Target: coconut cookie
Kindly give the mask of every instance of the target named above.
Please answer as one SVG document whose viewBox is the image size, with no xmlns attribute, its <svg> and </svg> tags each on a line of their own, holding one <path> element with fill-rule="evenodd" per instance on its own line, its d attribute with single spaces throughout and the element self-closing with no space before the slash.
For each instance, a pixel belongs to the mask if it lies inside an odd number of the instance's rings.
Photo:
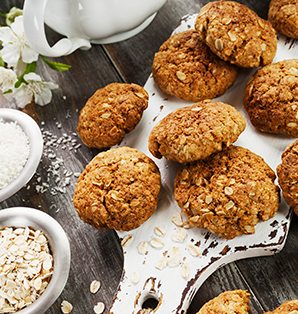
<svg viewBox="0 0 298 314">
<path fill-rule="evenodd" d="M 275 31 L 270 22 L 261 18 L 254 12 L 246 6 L 237 2 L 231 1 L 217 1 L 209 3 L 202 8 L 195 22 L 195 28 L 198 32 L 200 37 L 209 47 L 214 53 L 224 60 L 245 68 L 253 68 L 271 63 L 276 53 L 277 47 L 277 39 Z"/>
<path fill-rule="evenodd" d="M 298 38 L 298 0 L 271 0 L 270 5 L 269 3 L 268 19 L 271 23 L 277 32 L 279 32 L 289 37 Z"/>
<path fill-rule="evenodd" d="M 157 158 L 162 158 L 162 156 L 171 161 L 175 161 L 181 163 L 186 163 L 205 158 L 215 152 L 219 151 L 228 146 L 237 140 L 239 136 L 244 130 L 246 125 L 243 117 L 236 109 L 228 104 L 220 102 L 214 102 L 210 100 L 204 100 L 191 106 L 180 108 L 170 113 L 157 124 L 152 130 L 149 136 L 149 151 Z"/>
<path fill-rule="evenodd" d="M 143 112 L 148 106 L 148 94 L 144 89 L 144 88 L 136 84 L 112 83 L 96 91 L 92 97 L 90 97 L 80 113 L 77 130 L 80 136 L 82 141 L 86 146 L 99 149 L 112 146 L 120 143 L 126 134 L 133 130 L 139 122 L 142 116 Z"/>
<path fill-rule="evenodd" d="M 175 180 L 175 199 L 182 210 L 188 218 L 191 225 L 200 228 L 205 228 L 212 232 L 216 233 L 223 238 L 232 239 L 242 234 L 253 234 L 255 231 L 255 225 L 260 221 L 265 221 L 274 216 L 279 208 L 280 200 L 279 188 L 274 183 L 275 177 L 275 173 L 265 162 L 262 158 L 247 149 L 231 145 L 231 146 L 202 160 L 189 164 L 184 165 L 177 173 Z"/>
<path fill-rule="evenodd" d="M 289 206 L 293 207 L 296 214 L 298 215 L 298 139 L 295 142 L 288 146 L 285 150 L 282 155 L 282 162 L 277 167 L 278 182 L 279 182 L 285 200 Z"/>
<path fill-rule="evenodd" d="M 253 125 L 260 131 L 272 133 L 280 133 L 292 137 L 298 137 L 298 59 L 282 61 L 268 65 L 258 70 L 249 80 L 246 86 L 243 98 L 243 103 Z"/>
<path fill-rule="evenodd" d="M 174 96 L 180 99 L 195 102 L 205 99 L 211 99 L 224 94 L 233 84 L 237 76 L 237 67 L 225 62 L 215 55 L 212 52 L 199 37 L 198 33 L 194 30 L 189 30 L 172 35 L 169 39 L 162 44 L 159 50 L 155 55 L 152 68 L 152 72 L 154 80 L 163 93 Z"/>
<path fill-rule="evenodd" d="M 205 304 L 203 306 L 197 313 L 198 314 L 248 314 L 251 308 L 249 305 L 250 294 L 245 290 L 236 290 L 232 291 L 226 291 L 222 293 L 218 296 L 211 300 Z"/>
<path fill-rule="evenodd" d="M 158 201 L 158 194 L 160 189 L 161 183 L 160 173 L 158 168 L 152 160 L 143 153 L 136 149 L 125 147 L 120 147 L 108 151 L 99 153 L 87 166 L 79 178 L 75 190 L 73 200 L 74 206 L 81 219 L 99 229 L 114 229 L 122 231 L 128 231 L 136 228 L 149 219 L 156 209 Z"/>
</svg>

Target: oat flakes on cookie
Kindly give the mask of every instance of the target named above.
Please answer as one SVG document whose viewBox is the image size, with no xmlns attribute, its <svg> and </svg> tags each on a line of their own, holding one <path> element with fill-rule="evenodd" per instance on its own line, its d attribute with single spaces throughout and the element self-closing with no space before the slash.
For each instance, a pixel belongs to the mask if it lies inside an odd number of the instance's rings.
<svg viewBox="0 0 298 314">
<path fill-rule="evenodd" d="M 298 300 L 296 299 L 292 300 L 290 300 L 285 302 L 277 308 L 275 310 L 266 312 L 263 314 L 297 314 L 298 312 Z"/>
<path fill-rule="evenodd" d="M 270 64 L 258 70 L 248 81 L 244 92 L 243 103 L 246 110 L 253 125 L 259 130 L 264 132 L 284 134 L 291 137 L 298 137 L 298 59 L 292 59 Z"/>
<path fill-rule="evenodd" d="M 279 32 L 289 37 L 298 38 L 298 0 L 271 0 L 270 5 L 269 3 L 268 19 L 271 23 L 277 32 Z"/>
<path fill-rule="evenodd" d="M 270 22 L 261 18 L 254 12 L 246 6 L 237 2 L 231 1 L 215 1 L 209 3 L 202 8 L 195 22 L 195 27 L 201 38 L 210 48 L 214 53 L 224 60 L 245 68 L 253 68 L 265 65 L 271 63 L 276 53 L 277 47 L 277 39 L 275 31 Z"/>
<path fill-rule="evenodd" d="M 99 149 L 113 146 L 120 143 L 126 134 L 130 132 L 136 127 L 140 120 L 144 111 L 148 105 L 148 94 L 143 87 L 136 84 L 112 83 L 98 90 L 89 99 L 83 108 L 80 113 L 77 130 L 80 136 L 82 141 L 86 146 Z"/>
<path fill-rule="evenodd" d="M 251 308 L 249 305 L 250 294 L 245 290 L 239 290 L 226 291 L 222 293 L 218 296 L 212 299 L 205 304 L 202 307 L 197 314 L 211 314 L 209 313 L 216 314 L 248 314 Z"/>
<path fill-rule="evenodd" d="M 161 184 L 160 172 L 155 163 L 147 156 L 143 153 L 135 149 L 127 147 L 118 147 L 118 148 L 99 153 L 86 167 L 79 178 L 75 190 L 73 200 L 74 206 L 79 215 L 82 220 L 99 229 L 114 229 L 122 231 L 128 231 L 136 228 L 149 219 L 156 209 L 158 201 L 158 196 Z"/>
<path fill-rule="evenodd" d="M 295 142 L 288 146 L 285 150 L 282 155 L 282 162 L 277 167 L 277 171 L 278 181 L 280 186 L 282 190 L 283 196 L 288 205 L 294 208 L 295 213 L 298 215 L 298 139 Z"/>
<path fill-rule="evenodd" d="M 231 146 L 202 160 L 193 163 L 187 164 L 180 168 L 175 179 L 175 199 L 182 210 L 188 218 L 191 225 L 200 228 L 204 228 L 226 239 L 231 239 L 242 234 L 253 234 L 255 231 L 255 225 L 260 221 L 265 221 L 273 217 L 276 213 L 279 207 L 280 201 L 279 187 L 274 184 L 275 177 L 275 173 L 265 162 L 262 158 L 249 150 L 244 148 L 231 145 Z"/>
<path fill-rule="evenodd" d="M 195 102 L 205 99 L 211 99 L 223 95 L 233 84 L 237 76 L 238 68 L 222 60 L 213 53 L 199 37 L 195 30 L 188 30 L 183 32 L 172 35 L 169 39 L 162 44 L 159 50 L 155 55 L 152 67 L 152 72 L 154 80 L 163 93 L 174 96 L 180 99 Z"/>
<path fill-rule="evenodd" d="M 245 120 L 239 112 L 235 108 L 228 104 L 220 102 L 214 102 L 210 100 L 204 100 L 191 106 L 180 108 L 170 113 L 157 124 L 152 130 L 149 136 L 149 150 L 155 158 L 161 158 L 163 156 L 170 161 L 175 161 L 181 163 L 186 163 L 205 158 L 215 152 L 219 151 L 235 142 L 246 127 Z"/>
</svg>

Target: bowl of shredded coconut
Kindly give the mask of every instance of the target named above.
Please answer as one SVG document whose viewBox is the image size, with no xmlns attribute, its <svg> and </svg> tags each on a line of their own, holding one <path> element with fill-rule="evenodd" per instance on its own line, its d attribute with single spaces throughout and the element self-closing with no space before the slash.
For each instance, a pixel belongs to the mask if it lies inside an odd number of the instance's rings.
<svg viewBox="0 0 298 314">
<path fill-rule="evenodd" d="M 70 267 L 71 255 L 69 241 L 65 232 L 61 225 L 52 217 L 41 210 L 27 207 L 13 207 L 0 210 L 0 252 L 1 260 L 0 269 L 1 273 L 0 280 L 0 313 L 39 314 L 44 313 L 57 299 L 63 290 L 68 279 Z"/>
<path fill-rule="evenodd" d="M 16 109 L 4 108 L 0 108 L 0 202 L 10 197 L 24 186 L 33 176 L 37 168 L 41 158 L 43 150 L 43 140 L 41 131 L 38 125 L 29 115 Z"/>
</svg>

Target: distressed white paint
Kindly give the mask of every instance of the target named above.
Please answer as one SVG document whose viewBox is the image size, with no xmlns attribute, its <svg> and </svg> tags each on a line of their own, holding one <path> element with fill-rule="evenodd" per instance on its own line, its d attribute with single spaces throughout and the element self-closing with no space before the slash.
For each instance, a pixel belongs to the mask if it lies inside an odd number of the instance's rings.
<svg viewBox="0 0 298 314">
<path fill-rule="evenodd" d="M 148 136 L 154 125 L 170 112 L 180 107 L 193 104 L 163 94 L 158 88 L 150 75 L 145 87 L 149 95 L 149 106 L 137 128 L 123 139 L 122 145 L 138 148 L 152 158 L 156 162 L 160 169 L 162 177 L 162 186 L 157 210 L 150 219 L 137 229 L 130 232 L 118 232 L 120 239 L 131 233 L 135 239 L 124 249 L 124 273 L 115 297 L 108 313 L 116 314 L 127 313 L 138 314 L 144 301 L 151 297 L 161 300 L 159 306 L 153 313 L 160 314 L 170 313 L 180 314 L 185 313 L 196 292 L 205 280 L 218 268 L 233 261 L 245 258 L 278 253 L 284 247 L 290 223 L 291 212 L 283 199 L 279 210 L 275 217 L 266 222 L 258 223 L 255 234 L 239 236 L 232 240 L 226 240 L 203 229 L 192 228 L 187 231 L 187 239 L 181 243 L 173 243 L 172 238 L 178 227 L 172 223 L 171 219 L 180 209 L 174 199 L 174 179 L 180 164 L 169 162 L 164 158 L 160 160 L 153 158 L 148 149 Z M 295 140 L 283 136 L 261 133 L 252 126 L 242 103 L 243 92 L 248 79 L 256 70 L 243 69 L 239 72 L 237 80 L 232 88 L 223 96 L 216 99 L 233 105 L 245 118 L 248 125 L 235 144 L 249 149 L 260 156 L 275 170 L 277 165 L 281 162 L 281 155 L 285 148 Z M 180 264 L 176 267 L 166 267 L 161 270 L 154 267 L 165 252 L 170 250 L 173 246 L 179 247 L 181 255 Z M 286 41 L 285 37 L 279 35 L 278 49 L 274 62 L 286 59 L 290 59 L 297 55 L 297 47 Z M 155 227 L 161 227 L 165 228 L 165 234 L 162 238 L 165 244 L 163 248 L 159 249 L 154 248 L 149 245 L 147 254 L 138 254 L 138 247 L 141 242 L 149 242 L 156 236 L 154 232 Z M 175 32 L 183 31 L 193 26 L 196 15 L 190 15 L 184 18 Z M 200 247 L 203 253 L 200 257 L 193 257 L 188 251 L 187 245 L 201 242 Z M 182 276 L 181 267 L 185 261 L 189 266 L 189 276 L 185 280 Z M 131 277 L 134 272 L 140 274 L 140 281 L 136 284 L 131 281 Z M 224 254 L 224 248 L 229 250 Z"/>
</svg>

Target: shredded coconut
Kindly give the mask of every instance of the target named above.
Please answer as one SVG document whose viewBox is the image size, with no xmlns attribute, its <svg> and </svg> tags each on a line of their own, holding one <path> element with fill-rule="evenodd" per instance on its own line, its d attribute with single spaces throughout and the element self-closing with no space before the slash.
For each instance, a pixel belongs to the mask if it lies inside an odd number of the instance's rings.
<svg viewBox="0 0 298 314">
<path fill-rule="evenodd" d="M 44 128 L 46 124 L 43 120 L 41 123 L 42 128 L 41 129 L 44 142 L 43 159 L 47 164 L 44 169 L 42 169 L 36 173 L 37 178 L 34 186 L 37 193 L 49 193 L 53 196 L 59 194 L 57 193 L 65 194 L 67 186 L 71 185 L 71 181 L 73 177 L 76 178 L 82 173 L 78 171 L 74 172 L 66 168 L 71 166 L 58 156 L 61 149 L 71 151 L 76 154 L 81 145 L 75 137 L 78 135 L 72 131 L 71 135 L 63 132 L 60 137 Z M 57 129 L 59 130 L 62 125 L 60 122 L 56 122 Z M 68 112 L 67 117 L 71 115 Z"/>
<path fill-rule="evenodd" d="M 28 159 L 30 152 L 29 138 L 27 136 L 20 126 L 15 122 L 6 122 L 0 119 L 0 190 L 7 186 L 20 174 L 24 167 Z"/>
</svg>

